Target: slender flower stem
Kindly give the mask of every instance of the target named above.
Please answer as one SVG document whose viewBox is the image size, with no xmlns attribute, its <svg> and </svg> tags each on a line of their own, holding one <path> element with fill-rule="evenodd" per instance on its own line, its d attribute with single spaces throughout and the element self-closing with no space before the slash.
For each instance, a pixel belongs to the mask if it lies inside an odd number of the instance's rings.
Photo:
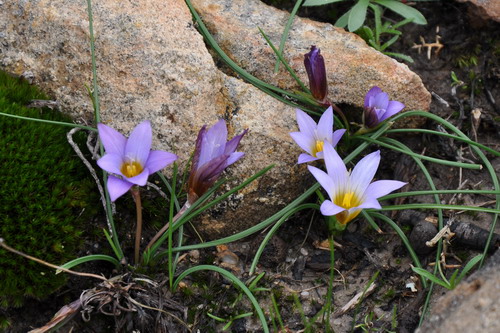
<svg viewBox="0 0 500 333">
<path fill-rule="evenodd" d="M 349 132 L 350 126 L 348 121 L 346 117 L 342 111 L 338 106 L 333 103 L 332 103 L 329 101 L 327 101 L 327 105 L 331 106 L 336 113 L 340 116 L 348 132 Z"/>
<path fill-rule="evenodd" d="M 330 233 L 329 236 L 330 258 L 331 259 L 330 266 L 330 273 L 328 289 L 327 294 L 327 298 L 325 306 L 326 307 L 325 316 L 326 314 L 325 323 L 325 327 L 327 328 L 327 332 L 330 332 L 330 316 L 332 307 L 333 299 L 333 290 L 334 274 L 335 270 L 334 265 L 335 261 L 334 254 L 334 243 L 335 245 L 333 233 Z"/>
<path fill-rule="evenodd" d="M 169 227 L 169 223 L 166 223 L 151 240 L 148 244 L 146 248 L 146 250 L 152 247 L 157 240 L 167 231 Z M 191 205 L 188 201 L 183 206 L 173 218 L 172 220 L 172 224 L 173 224 L 178 220 Z"/>
<path fill-rule="evenodd" d="M 137 221 L 136 225 L 135 252 L 134 261 L 136 265 L 139 263 L 140 244 L 141 240 L 142 230 L 142 206 L 140 194 L 140 191 L 138 187 L 134 186 L 135 187 L 131 188 L 131 193 L 134 199 L 136 206 Z"/>
</svg>

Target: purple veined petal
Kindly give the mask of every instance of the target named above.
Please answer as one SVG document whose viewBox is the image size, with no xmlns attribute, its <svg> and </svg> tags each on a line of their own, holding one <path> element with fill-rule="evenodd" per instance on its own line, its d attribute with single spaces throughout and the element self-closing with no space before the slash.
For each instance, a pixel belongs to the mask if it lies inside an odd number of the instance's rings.
<svg viewBox="0 0 500 333">
<path fill-rule="evenodd" d="M 200 181 L 204 181 L 204 180 L 219 176 L 223 171 L 225 169 L 227 160 L 229 159 L 229 155 L 221 155 L 211 160 L 198 168 L 197 175 Z"/>
<path fill-rule="evenodd" d="M 370 102 L 370 99 L 376 95 L 382 92 L 381 88 L 374 86 L 369 90 L 365 96 L 364 107 L 367 108 L 373 106 Z"/>
<path fill-rule="evenodd" d="M 346 129 L 340 129 L 333 132 L 332 141 L 332 146 L 335 147 L 336 147 L 338 143 L 346 131 Z"/>
<path fill-rule="evenodd" d="M 199 130 L 195 145 L 195 149 L 194 153 L 193 158 L 190 175 L 194 175 L 196 170 L 198 169 L 198 166 L 200 166 L 199 161 L 200 155 L 202 148 L 202 142 L 206 132 L 206 125 L 205 125 Z"/>
<path fill-rule="evenodd" d="M 178 156 L 172 153 L 156 150 L 150 151 L 150 153 L 147 161 L 144 167 L 148 168 L 148 169 L 151 174 L 156 172 L 162 169 L 177 160 Z"/>
<path fill-rule="evenodd" d="M 354 208 L 365 209 L 370 209 L 368 208 L 376 209 L 380 209 L 382 208 L 379 202 L 374 198 L 367 198 L 363 203 L 356 207 Z"/>
<path fill-rule="evenodd" d="M 221 118 L 217 123 L 207 130 L 205 134 L 202 138 L 202 145 L 199 160 L 199 166 L 203 165 L 211 160 L 224 154 L 227 137 L 227 129 L 225 121 Z"/>
<path fill-rule="evenodd" d="M 332 179 L 328 174 L 321 170 L 317 168 L 312 166 L 308 166 L 308 169 L 312 174 L 315 178 L 325 190 L 328 194 L 330 196 L 331 196 L 333 191 L 334 191 L 336 185 Z"/>
<path fill-rule="evenodd" d="M 321 141 L 327 141 L 332 142 L 333 128 L 334 119 L 333 118 L 333 110 L 331 106 L 322 114 L 322 115 L 318 123 L 317 128 L 317 135 L 316 139 L 318 139 Z"/>
<path fill-rule="evenodd" d="M 316 133 L 317 125 L 313 119 L 306 113 L 300 109 L 296 109 L 296 116 L 299 129 L 303 134 L 312 138 L 316 138 Z"/>
<path fill-rule="evenodd" d="M 347 185 L 349 176 L 347 169 L 343 161 L 335 150 L 329 142 L 325 142 L 323 151 L 325 163 L 328 175 L 331 177 L 337 188 L 342 189 Z"/>
<path fill-rule="evenodd" d="M 148 177 L 149 177 L 150 173 L 149 169 L 146 166 L 140 174 L 133 177 L 127 178 L 129 177 L 124 177 L 124 181 L 125 180 L 136 185 L 142 186 L 146 185 Z"/>
<path fill-rule="evenodd" d="M 226 143 L 225 147 L 224 154 L 230 154 L 235 152 L 242 138 L 248 131 L 248 129 L 245 129 L 241 134 L 234 137 Z"/>
<path fill-rule="evenodd" d="M 373 106 L 377 109 L 381 109 L 386 110 L 389 102 L 389 97 L 387 93 L 383 92 L 380 93 L 375 95 L 372 100 L 373 104 L 372 106 Z"/>
<path fill-rule="evenodd" d="M 344 208 L 336 205 L 332 202 L 330 200 L 326 200 L 321 204 L 320 209 L 321 213 L 326 216 L 330 216 L 335 215 L 345 210 Z"/>
<path fill-rule="evenodd" d="M 151 149 L 152 141 L 152 132 L 151 125 L 149 121 L 144 121 L 135 127 L 129 137 L 126 144 L 125 151 L 125 158 L 130 160 L 139 162 L 143 167 L 146 163 Z"/>
<path fill-rule="evenodd" d="M 291 136 L 297 144 L 298 145 L 304 150 L 310 154 L 312 154 L 312 148 L 316 143 L 314 137 L 310 136 L 303 132 L 293 132 L 289 134 L 291 135 Z"/>
<path fill-rule="evenodd" d="M 380 119 L 380 122 L 385 120 L 389 118 L 402 110 L 405 106 L 404 104 L 398 101 L 389 101 L 386 111 Z"/>
<path fill-rule="evenodd" d="M 110 173 L 112 173 L 122 175 L 121 171 L 121 167 L 123 163 L 123 159 L 122 155 L 108 153 L 102 157 L 97 161 L 98 166 L 102 169 Z"/>
<path fill-rule="evenodd" d="M 350 177 L 351 181 L 351 190 L 359 195 L 363 195 L 373 178 L 378 168 L 380 161 L 380 151 L 375 151 L 362 158 L 356 165 L 353 170 Z"/>
<path fill-rule="evenodd" d="M 317 160 L 319 159 L 308 154 L 303 153 L 299 155 L 298 160 L 298 164 L 300 164 L 310 162 Z"/>
<path fill-rule="evenodd" d="M 125 180 L 120 179 L 111 175 L 108 178 L 107 184 L 107 188 L 110 196 L 111 201 L 115 201 L 121 196 L 127 192 L 133 185 L 133 184 Z"/>
<path fill-rule="evenodd" d="M 110 127 L 101 123 L 97 125 L 100 139 L 105 149 L 106 153 L 111 154 L 123 155 L 124 153 L 125 147 L 127 140 L 124 135 L 123 135 L 117 131 Z"/>
<path fill-rule="evenodd" d="M 246 154 L 242 152 L 233 152 L 235 153 L 231 153 L 226 161 L 226 167 L 234 163 L 244 156 Z"/>
<path fill-rule="evenodd" d="M 368 186 L 365 192 L 365 198 L 372 198 L 376 199 L 381 197 L 401 188 L 408 183 L 394 180 L 380 180 L 372 183 Z"/>
</svg>

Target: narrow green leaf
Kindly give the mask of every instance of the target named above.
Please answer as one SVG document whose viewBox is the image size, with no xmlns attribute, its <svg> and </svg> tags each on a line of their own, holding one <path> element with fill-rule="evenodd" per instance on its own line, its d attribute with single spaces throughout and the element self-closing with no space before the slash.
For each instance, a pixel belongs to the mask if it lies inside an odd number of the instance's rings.
<svg viewBox="0 0 500 333">
<path fill-rule="evenodd" d="M 341 28 L 345 28 L 347 26 L 349 17 L 351 10 L 349 10 L 338 19 L 337 20 L 334 25 Z"/>
<path fill-rule="evenodd" d="M 461 281 L 470 270 L 483 259 L 484 255 L 482 254 L 480 254 L 471 259 L 466 265 L 458 277 L 457 283 Z"/>
<path fill-rule="evenodd" d="M 404 4 L 401 2 L 393 0 L 372 0 L 372 1 L 381 5 L 397 13 L 405 18 L 412 19 L 414 23 L 418 24 L 423 25 L 427 24 L 425 17 L 416 9 Z"/>
<path fill-rule="evenodd" d="M 451 289 L 451 286 L 434 275 L 426 270 L 421 268 L 416 267 L 412 267 L 412 270 L 416 273 L 425 278 L 448 289 Z"/>
<path fill-rule="evenodd" d="M 304 6 L 317 6 L 329 4 L 339 2 L 344 1 L 346 0 L 306 0 L 303 5 Z"/>
<path fill-rule="evenodd" d="M 68 262 L 63 265 L 61 265 L 62 268 L 69 269 L 86 262 L 101 260 L 110 262 L 114 264 L 117 268 L 120 264 L 119 262 L 116 258 L 110 257 L 112 256 L 97 254 L 99 255 L 90 255 L 78 258 L 75 259 Z M 56 274 L 58 274 L 62 271 L 58 270 L 57 269 Z"/>
<path fill-rule="evenodd" d="M 288 37 L 289 31 L 293 22 L 297 12 L 300 7 L 303 0 L 297 0 L 288 20 L 283 33 L 280 41 L 279 50 L 277 54 L 278 56 L 282 56 L 283 54 L 285 44 Z M 275 67 L 275 72 L 276 74 L 279 70 L 280 60 L 279 58 L 276 62 Z"/>
<path fill-rule="evenodd" d="M 362 26 L 365 21 L 366 17 L 367 8 L 370 0 L 360 0 L 351 8 L 350 13 L 348 19 L 348 31 L 353 32 L 357 30 Z"/>
</svg>

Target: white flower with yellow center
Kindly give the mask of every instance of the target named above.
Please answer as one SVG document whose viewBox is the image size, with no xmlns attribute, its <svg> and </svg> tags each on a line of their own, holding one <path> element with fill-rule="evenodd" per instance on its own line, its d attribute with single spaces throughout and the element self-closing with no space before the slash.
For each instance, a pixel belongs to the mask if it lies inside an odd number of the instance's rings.
<svg viewBox="0 0 500 333">
<path fill-rule="evenodd" d="M 345 129 L 333 131 L 333 127 L 334 119 L 332 107 L 330 107 L 323 113 L 317 125 L 312 118 L 303 111 L 299 109 L 296 110 L 297 121 L 300 131 L 301 132 L 292 132 L 290 134 L 297 144 L 309 154 L 301 154 L 298 159 L 298 163 L 304 163 L 324 158 L 323 157 L 324 142 L 328 142 L 334 147 L 335 147 L 345 132 Z"/>
<path fill-rule="evenodd" d="M 380 209 L 381 207 L 377 199 L 407 184 L 404 182 L 393 180 L 381 180 L 371 183 L 380 163 L 380 151 L 373 152 L 361 159 L 351 172 L 348 171 L 343 161 L 330 143 L 325 142 L 324 147 L 324 157 L 327 173 L 321 170 L 312 166 L 308 166 L 309 170 L 329 195 L 330 199 L 323 202 L 320 208 L 322 214 L 326 216 L 331 216 L 335 215 L 337 220 L 340 224 L 345 225 L 356 217 L 363 209 L 367 208 Z"/>
</svg>

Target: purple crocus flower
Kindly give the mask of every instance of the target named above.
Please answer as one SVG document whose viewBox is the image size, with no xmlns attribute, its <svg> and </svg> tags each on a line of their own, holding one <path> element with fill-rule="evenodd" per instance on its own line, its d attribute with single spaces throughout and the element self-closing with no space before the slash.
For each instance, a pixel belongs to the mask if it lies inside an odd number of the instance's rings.
<svg viewBox="0 0 500 333">
<path fill-rule="evenodd" d="M 128 191 L 132 186 L 137 185 L 142 186 L 146 184 L 149 176 L 177 160 L 177 155 L 168 152 L 156 150 L 151 150 L 152 140 L 152 129 L 149 121 L 144 121 L 135 127 L 128 139 L 120 133 L 107 125 L 102 124 L 98 124 L 98 130 L 100 139 L 105 149 L 106 154 L 97 161 L 97 164 L 104 170 L 114 175 L 108 177 L 107 187 L 112 201 L 114 201 Z"/>
<path fill-rule="evenodd" d="M 207 130 L 206 125 L 202 127 L 198 135 L 190 175 L 188 182 L 188 203 L 192 204 L 212 186 L 225 168 L 232 164 L 244 156 L 244 152 L 235 152 L 241 139 L 247 133 L 247 129 L 241 134 L 227 142 L 227 130 L 225 121 L 221 119 L 213 126 Z"/>
<path fill-rule="evenodd" d="M 345 132 L 347 130 L 343 129 L 337 130 L 333 132 L 333 127 L 334 119 L 332 107 L 329 107 L 323 114 L 317 124 L 310 116 L 300 109 L 296 109 L 296 116 L 300 132 L 292 132 L 290 134 L 297 144 L 309 154 L 301 153 L 298 159 L 298 163 L 304 163 L 324 158 L 323 157 L 323 151 L 324 143 L 327 142 L 335 147 Z"/>
<path fill-rule="evenodd" d="M 327 83 L 325 65 L 323 56 L 320 54 L 320 50 L 313 45 L 311 48 L 310 52 L 304 55 L 304 63 L 309 80 L 309 84 L 311 92 L 314 98 L 319 102 L 323 104 L 326 103 L 327 89 Z"/>
<path fill-rule="evenodd" d="M 380 87 L 375 86 L 369 90 L 365 97 L 364 106 L 365 112 L 364 110 L 363 119 L 364 125 L 369 128 L 372 128 L 402 110 L 406 106 L 398 101 L 390 101 L 388 94 L 382 91 Z"/>
<path fill-rule="evenodd" d="M 348 171 L 343 161 L 333 147 L 329 143 L 325 142 L 324 153 L 325 162 L 327 173 L 315 167 L 308 166 L 310 171 L 316 179 L 327 192 L 331 200 L 325 200 L 320 207 L 321 213 L 326 216 L 330 216 L 335 215 L 337 220 L 340 224 L 344 225 L 353 219 L 364 209 L 369 208 L 380 209 L 381 207 L 377 199 L 380 197 L 400 188 L 406 184 L 405 182 L 390 180 L 381 180 L 370 183 L 372 180 L 378 168 L 380 160 L 380 151 L 373 152 L 361 159 L 351 172 Z"/>
</svg>

